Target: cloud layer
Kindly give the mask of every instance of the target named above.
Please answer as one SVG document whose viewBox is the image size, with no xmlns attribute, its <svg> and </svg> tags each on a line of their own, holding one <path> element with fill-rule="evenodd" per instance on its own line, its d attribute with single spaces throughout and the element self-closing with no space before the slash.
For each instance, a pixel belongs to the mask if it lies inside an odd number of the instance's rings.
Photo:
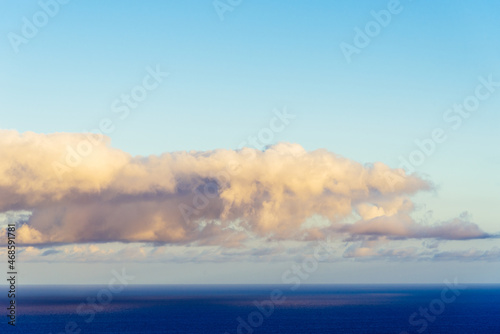
<svg viewBox="0 0 500 334">
<path fill-rule="evenodd" d="M 270 147 L 264 151 L 253 149 L 166 153 L 159 156 L 135 157 L 111 147 L 109 138 L 88 134 L 39 134 L 0 130 L 0 211 L 27 210 L 33 213 L 19 229 L 19 240 L 26 244 L 86 243 L 91 242 L 144 242 L 236 246 L 248 238 L 303 240 L 323 239 L 332 234 L 386 236 L 400 238 L 470 239 L 488 237 L 477 225 L 459 219 L 432 226 L 419 225 L 410 216 L 414 206 L 409 196 L 432 187 L 429 183 L 400 169 L 392 169 L 381 163 L 363 165 L 324 150 L 307 152 L 300 145 L 283 143 Z M 325 222 L 320 226 L 309 222 L 316 217 Z"/>
</svg>

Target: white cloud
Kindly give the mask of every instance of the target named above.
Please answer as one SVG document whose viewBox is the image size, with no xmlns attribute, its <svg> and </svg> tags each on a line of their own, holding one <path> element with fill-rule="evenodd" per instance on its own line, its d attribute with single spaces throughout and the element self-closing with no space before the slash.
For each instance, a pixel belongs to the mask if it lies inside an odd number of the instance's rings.
<svg viewBox="0 0 500 334">
<path fill-rule="evenodd" d="M 108 137 L 93 145 L 90 135 L 61 133 L 50 135 L 1 130 L 0 136 L 0 211 L 27 210 L 33 213 L 28 222 L 19 224 L 19 239 L 25 244 L 48 245 L 62 243 L 146 242 L 174 244 L 222 245 L 229 247 L 237 247 L 250 238 L 266 238 L 270 240 L 308 240 L 323 239 L 332 234 L 369 235 L 383 235 L 400 238 L 429 238 L 460 239 L 488 237 L 474 224 L 459 219 L 434 226 L 419 225 L 409 217 L 414 206 L 409 196 L 419 191 L 431 189 L 429 183 L 415 176 L 408 176 L 400 169 L 392 169 L 381 163 L 363 165 L 325 150 L 307 152 L 298 144 L 281 143 L 262 151 L 253 149 L 166 153 L 159 156 L 135 157 L 109 146 Z M 326 220 L 327 225 L 303 224 L 314 216 Z M 360 215 L 362 219 L 352 224 L 343 224 L 344 220 Z"/>
</svg>

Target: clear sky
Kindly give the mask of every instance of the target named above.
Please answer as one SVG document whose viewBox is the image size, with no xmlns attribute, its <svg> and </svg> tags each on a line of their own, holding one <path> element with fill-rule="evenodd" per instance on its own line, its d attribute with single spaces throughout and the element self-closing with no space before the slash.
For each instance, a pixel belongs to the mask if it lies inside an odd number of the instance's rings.
<svg viewBox="0 0 500 334">
<path fill-rule="evenodd" d="M 404 167 L 400 159 L 418 161 L 416 141 L 427 142 L 439 128 L 441 143 L 434 139 L 421 163 L 413 163 L 414 176 L 432 183 L 432 188 L 410 195 L 415 210 L 410 213 L 417 223 L 433 225 L 460 217 L 490 236 L 500 232 L 496 210 L 500 205 L 499 146 L 500 96 L 500 3 L 494 2 L 401 0 L 397 1 L 233 1 L 197 1 L 70 1 L 66 4 L 44 1 L 3 1 L 0 17 L 0 129 L 40 134 L 65 133 L 76 134 L 94 130 L 106 119 L 113 121 L 113 130 L 108 132 L 112 147 L 135 156 L 159 155 L 166 152 L 188 151 L 235 150 L 243 145 L 256 148 L 248 139 L 269 127 L 277 112 L 285 109 L 295 117 L 263 144 L 294 143 L 311 152 L 321 148 L 362 164 L 380 162 L 392 168 Z M 276 241 L 255 240 L 237 249 L 249 255 L 232 254 L 236 249 L 218 244 L 207 250 L 190 244 L 167 246 L 130 240 L 112 240 L 91 242 L 67 241 L 66 245 L 45 244 L 24 250 L 22 283 L 106 282 L 110 267 L 125 267 L 137 276 L 137 283 L 282 283 L 282 275 L 299 254 L 289 249 L 314 249 L 314 243 L 294 240 Z M 456 277 L 471 282 L 498 282 L 499 243 L 497 238 L 462 240 L 419 237 L 373 245 L 339 238 L 335 243 L 337 257 L 320 265 L 308 282 L 370 282 L 367 277 L 376 282 L 439 282 Z M 121 100 L 156 70 L 168 72 L 124 118 L 116 106 L 126 106 Z M 379 250 L 412 249 L 410 256 L 393 257 L 380 255 Z M 478 105 L 459 113 L 450 111 L 454 106 L 478 101 Z M 155 256 L 136 257 L 142 251 Z"/>
</svg>

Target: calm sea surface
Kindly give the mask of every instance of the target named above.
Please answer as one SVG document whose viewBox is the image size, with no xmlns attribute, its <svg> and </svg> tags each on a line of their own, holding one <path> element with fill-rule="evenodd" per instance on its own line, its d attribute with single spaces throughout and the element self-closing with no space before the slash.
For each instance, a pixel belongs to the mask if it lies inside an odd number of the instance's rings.
<svg viewBox="0 0 500 334">
<path fill-rule="evenodd" d="M 381 286 L 340 285 L 301 286 L 294 291 L 288 286 L 127 286 L 122 290 L 105 286 L 18 286 L 16 327 L 7 325 L 7 293 L 4 285 L 5 297 L 0 298 L 0 305 L 3 311 L 0 333 L 173 333 L 281 333 L 285 334 L 336 333 L 421 333 L 500 334 L 500 286 L 484 285 L 471 285 L 453 291 L 444 285 L 420 286 Z"/>
</svg>

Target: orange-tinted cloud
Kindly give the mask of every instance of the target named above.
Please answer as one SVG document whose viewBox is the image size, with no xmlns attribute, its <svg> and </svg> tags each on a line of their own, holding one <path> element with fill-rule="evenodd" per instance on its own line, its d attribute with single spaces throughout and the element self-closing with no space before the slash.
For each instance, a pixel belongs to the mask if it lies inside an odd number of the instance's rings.
<svg viewBox="0 0 500 334">
<path fill-rule="evenodd" d="M 463 239 L 486 236 L 475 224 L 455 222 L 430 228 L 419 225 L 410 218 L 413 206 L 410 196 L 416 192 L 429 189 L 429 183 L 415 176 L 409 176 L 399 169 L 392 169 L 381 163 L 363 165 L 325 150 L 305 151 L 300 145 L 283 143 L 270 147 L 264 151 L 253 149 L 166 153 L 159 156 L 136 157 L 111 147 L 109 138 L 86 134 L 39 134 L 0 130 L 0 212 L 12 210 L 30 210 L 33 214 L 19 230 L 19 240 L 26 244 L 76 243 L 91 242 L 138 242 L 215 244 L 236 246 L 249 236 L 261 238 L 303 240 L 325 238 L 329 233 L 367 234 L 403 237 Z M 328 227 L 307 226 L 303 224 L 314 215 L 328 221 Z M 358 214 L 361 218 L 356 224 L 343 225 L 342 220 Z"/>
</svg>

